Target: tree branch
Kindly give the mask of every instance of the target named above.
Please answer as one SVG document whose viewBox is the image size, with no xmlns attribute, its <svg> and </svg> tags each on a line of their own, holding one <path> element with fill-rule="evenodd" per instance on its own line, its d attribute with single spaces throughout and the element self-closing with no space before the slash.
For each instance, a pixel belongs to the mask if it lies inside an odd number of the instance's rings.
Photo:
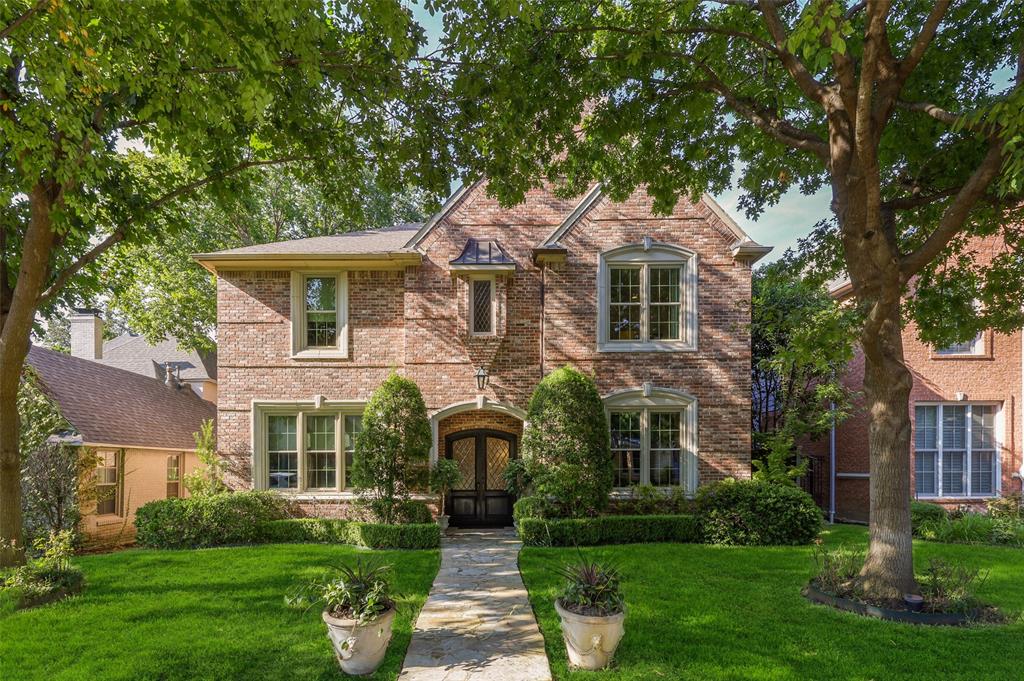
<svg viewBox="0 0 1024 681">
<path fill-rule="evenodd" d="M 94 246 L 58 274 L 53 282 L 38 298 L 37 305 L 42 306 L 56 297 L 69 280 L 85 267 L 94 262 L 108 249 L 126 238 L 129 227 L 136 221 L 132 216 L 99 243 Z M 238 173 L 249 168 L 283 164 L 312 158 L 307 156 L 288 156 L 275 159 L 243 162 L 229 169 L 183 185 L 162 195 L 139 210 L 136 215 L 155 210 L 174 200 L 212 183 Z"/>
<path fill-rule="evenodd" d="M 747 41 L 766 51 L 781 57 L 780 50 L 770 43 L 751 33 L 747 32 L 710 26 L 701 26 L 699 27 L 684 27 L 676 29 L 665 29 L 660 32 L 664 35 L 700 35 L 705 34 L 739 38 Z M 547 30 L 547 34 L 571 34 L 605 32 L 629 35 L 646 35 L 651 32 L 647 30 L 605 25 L 590 25 L 570 28 L 552 28 Z"/>
<path fill-rule="evenodd" d="M 950 5 L 950 0 L 937 0 L 914 41 L 906 57 L 899 62 L 897 71 L 898 89 L 902 89 L 902 86 L 913 71 L 917 68 L 927 49 L 933 40 L 939 25 L 946 14 Z"/>
<path fill-rule="evenodd" d="M 787 34 L 784 26 L 776 11 L 779 4 L 770 0 L 759 0 L 758 4 L 766 26 L 775 43 L 781 61 L 805 96 L 825 107 L 827 111 L 831 111 L 825 87 L 813 77 L 802 62 L 786 48 Z"/>
<path fill-rule="evenodd" d="M 928 194 L 914 194 L 910 196 L 898 197 L 882 202 L 882 207 L 893 210 L 907 210 L 925 206 L 948 197 L 953 196 L 959 192 L 962 187 L 958 186 Z"/>
<path fill-rule="evenodd" d="M 903 281 L 908 281 L 929 263 L 943 250 L 962 227 L 974 205 L 983 197 L 992 181 L 997 177 L 1003 162 L 1003 142 L 995 137 L 987 154 L 968 180 L 959 190 L 951 204 L 946 208 L 936 228 L 916 250 L 901 257 L 900 270 Z"/>
<path fill-rule="evenodd" d="M 43 9 L 47 5 L 49 0 L 39 0 L 37 3 L 12 21 L 0 31 L 0 40 L 6 38 L 19 26 L 29 19 L 36 13 Z"/>
</svg>

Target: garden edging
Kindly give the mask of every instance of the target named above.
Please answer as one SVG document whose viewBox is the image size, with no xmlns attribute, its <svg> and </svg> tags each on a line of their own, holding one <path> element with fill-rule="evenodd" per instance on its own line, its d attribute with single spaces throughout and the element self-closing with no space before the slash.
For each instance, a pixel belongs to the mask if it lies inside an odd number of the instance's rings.
<svg viewBox="0 0 1024 681">
<path fill-rule="evenodd" d="M 942 613 L 916 612 L 905 610 L 896 610 L 839 597 L 824 592 L 808 583 L 801 592 L 805 598 L 815 604 L 826 605 L 844 611 L 888 621 L 922 625 L 939 626 L 966 626 L 978 620 L 980 614 L 976 611 L 965 613 Z"/>
</svg>

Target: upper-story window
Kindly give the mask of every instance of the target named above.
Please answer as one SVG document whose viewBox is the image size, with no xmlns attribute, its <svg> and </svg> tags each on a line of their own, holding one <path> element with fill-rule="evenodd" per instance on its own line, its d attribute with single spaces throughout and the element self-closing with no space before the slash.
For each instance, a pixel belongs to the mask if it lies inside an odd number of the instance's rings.
<svg viewBox="0 0 1024 681">
<path fill-rule="evenodd" d="M 666 244 L 659 244 L 646 240 L 641 244 L 616 249 L 600 255 L 599 279 L 598 348 L 603 351 L 676 351 L 696 349 L 697 327 L 696 255 L 688 250 Z"/>
<path fill-rule="evenodd" d="M 484 276 L 469 279 L 469 323 L 471 335 L 493 335 L 495 331 L 495 281 L 493 277 Z"/>
<path fill-rule="evenodd" d="M 297 273 L 292 274 L 292 355 L 299 358 L 347 357 L 347 273 Z"/>
<path fill-rule="evenodd" d="M 968 341 L 959 343 L 955 343 L 945 347 L 936 349 L 935 354 L 941 356 L 974 356 L 983 355 L 985 351 L 983 334 L 979 333 L 978 335 Z"/>
</svg>

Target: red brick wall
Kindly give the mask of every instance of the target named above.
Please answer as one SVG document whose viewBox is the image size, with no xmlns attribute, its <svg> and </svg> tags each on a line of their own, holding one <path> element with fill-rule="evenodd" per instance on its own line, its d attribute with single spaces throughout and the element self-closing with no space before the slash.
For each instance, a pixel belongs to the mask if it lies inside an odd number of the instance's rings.
<svg viewBox="0 0 1024 681">
<path fill-rule="evenodd" d="M 308 399 L 319 393 L 330 399 L 366 399 L 393 366 L 419 384 L 430 411 L 476 399 L 475 369 L 485 365 L 490 375 L 486 398 L 524 408 L 542 374 L 567 363 L 594 374 L 601 392 L 640 387 L 644 382 L 684 391 L 699 399 L 698 437 L 700 482 L 731 476 L 749 477 L 749 333 L 750 267 L 733 261 L 729 247 L 736 239 L 707 206 L 682 201 L 670 217 L 652 217 L 650 200 L 642 191 L 622 204 L 601 199 L 561 241 L 569 250 L 568 262 L 547 270 L 544 358 L 541 354 L 541 270 L 532 263 L 532 249 L 543 242 L 577 204 L 538 189 L 529 193 L 524 205 L 503 209 L 480 188 L 473 191 L 422 241 L 423 265 L 400 272 L 351 272 L 349 280 L 350 359 L 299 362 L 290 358 L 289 274 L 285 272 L 223 272 L 218 285 L 219 399 L 219 447 L 238 462 L 238 485 L 247 485 L 251 401 L 266 399 Z M 598 253 L 620 246 L 642 242 L 644 235 L 697 252 L 699 341 L 696 352 L 598 353 L 596 349 Z M 497 335 L 488 339 L 467 335 L 466 281 L 449 273 L 448 262 L 459 255 L 468 237 L 497 239 L 517 263 L 516 272 L 497 276 Z"/>
<path fill-rule="evenodd" d="M 1021 491 L 1021 482 L 1012 477 L 1021 465 L 1021 333 L 1003 334 L 985 331 L 986 354 L 976 357 L 936 357 L 931 347 L 920 340 L 917 327 L 912 321 L 903 332 L 905 358 L 914 380 L 910 401 L 912 422 L 914 418 L 914 405 L 919 402 L 955 401 L 957 392 L 965 393 L 967 401 L 997 402 L 1001 404 L 1002 438 L 1000 454 L 1002 487 L 1004 493 Z M 838 475 L 836 496 L 837 514 L 840 518 L 867 521 L 869 507 L 868 480 L 843 478 L 843 473 L 865 473 L 869 472 L 868 439 L 868 418 L 862 403 L 858 402 L 853 414 L 837 428 L 836 469 Z M 855 390 L 862 390 L 864 370 L 864 357 L 859 353 L 851 363 L 844 381 Z M 974 246 L 978 262 L 983 264 L 1002 248 L 1000 242 L 994 240 L 978 241 Z M 978 500 L 952 498 L 941 502 L 950 506 L 965 504 L 980 505 Z"/>
</svg>

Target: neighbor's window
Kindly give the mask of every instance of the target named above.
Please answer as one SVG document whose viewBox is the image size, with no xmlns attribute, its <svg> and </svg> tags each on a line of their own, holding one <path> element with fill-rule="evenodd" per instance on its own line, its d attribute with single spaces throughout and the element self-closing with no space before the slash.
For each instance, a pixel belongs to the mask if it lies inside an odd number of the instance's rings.
<svg viewBox="0 0 1024 681">
<path fill-rule="evenodd" d="M 265 415 L 263 439 L 266 455 L 266 486 L 270 489 L 298 491 L 342 491 L 349 485 L 347 478 L 353 463 L 356 436 L 361 428 L 361 416 L 353 414 L 345 414 L 337 410 L 326 413 L 322 410 L 299 411 L 287 414 L 273 413 Z M 301 426 L 301 433 L 296 430 Z"/>
<path fill-rule="evenodd" d="M 98 452 L 99 459 L 96 477 L 97 506 L 96 515 L 113 515 L 118 513 L 119 505 L 119 466 L 120 452 L 107 450 Z"/>
<path fill-rule="evenodd" d="M 617 410 L 610 412 L 611 444 L 615 473 L 615 487 L 624 487 L 643 484 L 649 484 L 661 487 L 671 487 L 685 485 L 685 478 L 682 446 L 685 410 L 671 409 L 640 408 Z"/>
<path fill-rule="evenodd" d="M 469 307 L 470 313 L 470 330 L 473 335 L 489 335 L 494 333 L 494 279 L 473 279 L 469 280 L 470 288 L 470 303 Z"/>
<path fill-rule="evenodd" d="M 984 353 L 984 341 L 983 336 L 980 332 L 976 337 L 966 342 L 956 343 L 950 345 L 936 350 L 936 354 L 944 356 L 967 355 L 980 355 Z"/>
<path fill-rule="evenodd" d="M 996 424 L 997 406 L 959 403 L 919 405 L 915 407 L 915 490 L 918 497 L 989 497 L 997 494 L 999 485 L 999 466 Z"/>
<path fill-rule="evenodd" d="M 293 354 L 299 357 L 321 357 L 344 356 L 347 352 L 347 272 L 338 274 L 314 274 L 293 273 L 292 292 Z"/>
<path fill-rule="evenodd" d="M 599 348 L 606 351 L 613 350 L 637 351 L 648 350 L 683 350 L 695 348 L 696 330 L 694 255 L 668 245 L 650 245 L 645 249 L 639 246 L 620 249 L 603 255 L 599 296 L 600 311 Z"/>
<path fill-rule="evenodd" d="M 181 479 L 182 459 L 181 455 L 172 455 L 167 457 L 166 466 L 166 494 L 167 498 L 176 498 L 181 496 Z"/>
</svg>

